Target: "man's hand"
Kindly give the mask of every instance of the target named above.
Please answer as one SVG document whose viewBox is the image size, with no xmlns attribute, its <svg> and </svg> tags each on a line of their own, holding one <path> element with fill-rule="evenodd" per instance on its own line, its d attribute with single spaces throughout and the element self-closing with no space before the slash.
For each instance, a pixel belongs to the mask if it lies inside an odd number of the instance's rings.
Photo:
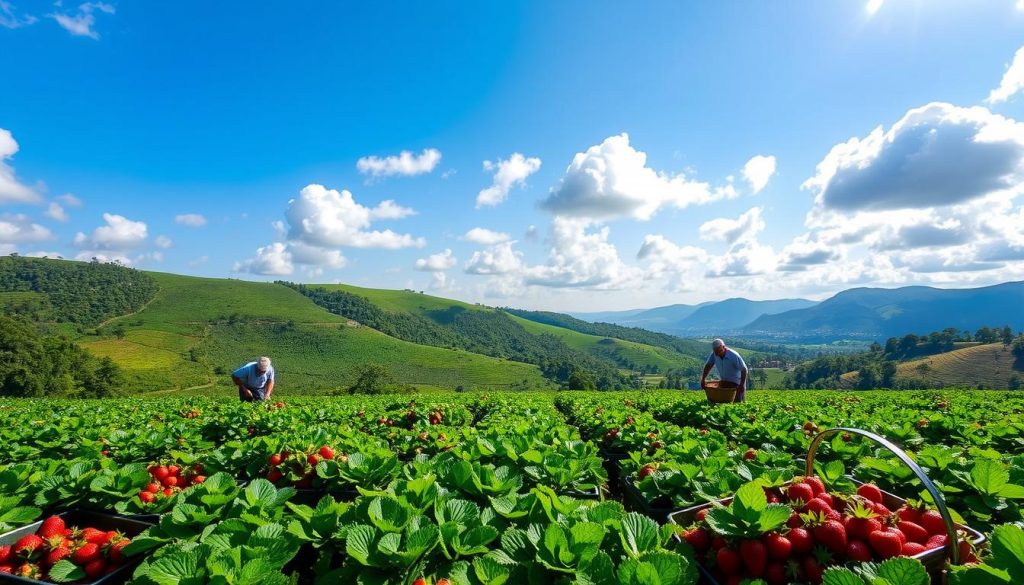
<svg viewBox="0 0 1024 585">
<path fill-rule="evenodd" d="M 254 399 L 254 396 L 252 392 L 247 388 L 243 388 L 243 391 L 247 398 L 251 400 L 252 399 Z"/>
<path fill-rule="evenodd" d="M 704 378 L 702 378 L 700 382 L 700 386 L 702 390 L 706 390 L 706 379 Z"/>
</svg>

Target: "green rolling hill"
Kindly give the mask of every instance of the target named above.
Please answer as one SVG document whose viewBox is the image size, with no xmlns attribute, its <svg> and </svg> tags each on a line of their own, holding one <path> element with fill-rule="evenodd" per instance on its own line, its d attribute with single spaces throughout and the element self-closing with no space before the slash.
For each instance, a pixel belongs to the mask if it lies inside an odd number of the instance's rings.
<svg viewBox="0 0 1024 585">
<path fill-rule="evenodd" d="M 946 352 L 901 362 L 897 366 L 896 375 L 897 379 L 919 380 L 931 387 L 961 387 L 995 389 L 1007 389 L 1012 376 L 1024 383 L 1024 358 L 1013 355 L 1011 346 L 1001 343 L 989 343 L 979 345 L 973 344 Z M 858 372 L 850 372 L 841 376 L 841 380 L 845 386 L 855 386 L 858 379 Z"/>
</svg>

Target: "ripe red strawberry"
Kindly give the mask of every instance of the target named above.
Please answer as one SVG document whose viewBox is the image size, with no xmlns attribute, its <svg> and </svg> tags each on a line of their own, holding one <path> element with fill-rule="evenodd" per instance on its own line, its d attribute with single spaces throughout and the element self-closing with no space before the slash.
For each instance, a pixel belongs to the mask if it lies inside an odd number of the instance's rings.
<svg viewBox="0 0 1024 585">
<path fill-rule="evenodd" d="M 945 523 L 940 513 L 934 510 L 928 510 L 921 515 L 920 525 L 932 535 L 947 534 Z"/>
<path fill-rule="evenodd" d="M 125 558 L 122 550 L 131 543 L 131 540 L 127 538 L 123 538 L 115 541 L 111 544 L 108 550 L 108 556 L 111 561 L 119 563 L 124 561 Z"/>
<path fill-rule="evenodd" d="M 63 533 L 66 528 L 64 521 L 60 516 L 51 516 L 44 520 L 36 533 L 38 535 L 44 539 L 48 539 L 55 536 L 63 536 Z"/>
<path fill-rule="evenodd" d="M 45 559 L 44 565 L 51 567 L 59 561 L 63 559 L 67 558 L 71 555 L 71 551 L 68 547 L 60 546 L 50 550 Z"/>
<path fill-rule="evenodd" d="M 141 502 L 146 503 L 152 503 L 155 499 L 155 494 L 151 492 L 147 491 L 139 492 L 139 498 Z"/>
<path fill-rule="evenodd" d="M 766 535 L 764 541 L 769 555 L 773 560 L 780 561 L 785 561 L 789 559 L 792 553 L 793 546 L 791 541 L 786 537 L 774 532 Z"/>
<path fill-rule="evenodd" d="M 902 546 L 901 555 L 904 556 L 913 556 L 925 552 L 926 549 L 924 545 L 914 542 L 909 542 Z"/>
<path fill-rule="evenodd" d="M 642 480 L 649 476 L 653 474 L 656 469 L 654 465 L 650 464 L 646 464 L 639 470 L 638 475 L 638 479 Z"/>
<path fill-rule="evenodd" d="M 811 486 L 815 497 L 825 494 L 826 490 L 824 484 L 820 478 L 815 476 L 808 476 L 802 481 Z"/>
<path fill-rule="evenodd" d="M 442 578 L 437 581 L 436 585 L 450 585 L 450 580 L 446 578 Z"/>
<path fill-rule="evenodd" d="M 704 521 L 709 511 L 709 508 L 704 508 L 697 511 L 695 515 L 697 521 L 702 522 Z"/>
<path fill-rule="evenodd" d="M 739 573 L 741 562 L 739 554 L 734 550 L 727 548 L 720 548 L 716 554 L 717 567 L 726 575 L 734 575 Z"/>
<path fill-rule="evenodd" d="M 97 558 L 84 565 L 84 571 L 89 579 L 93 580 L 97 579 L 105 574 L 107 566 L 107 561 L 101 557 L 102 558 Z"/>
<path fill-rule="evenodd" d="M 875 484 L 862 484 L 857 489 L 857 494 L 875 503 L 883 503 L 883 497 L 880 489 Z"/>
<path fill-rule="evenodd" d="M 891 510 L 881 503 L 872 503 L 871 506 L 873 510 L 883 518 L 887 518 L 891 516 L 892 513 Z"/>
<path fill-rule="evenodd" d="M 105 532 L 104 532 L 92 527 L 87 527 L 81 530 L 81 538 L 90 543 L 101 544 L 105 542 Z"/>
<path fill-rule="evenodd" d="M 848 515 L 845 520 L 848 534 L 851 537 L 866 541 L 870 533 L 882 528 L 882 524 L 878 519 L 878 515 L 872 508 L 865 505 L 861 502 L 857 500 L 848 511 Z"/>
<path fill-rule="evenodd" d="M 74 551 L 71 556 L 71 561 L 80 566 L 84 566 L 100 557 L 100 550 L 99 546 L 93 543 L 86 543 L 86 544 Z"/>
<path fill-rule="evenodd" d="M 815 495 L 815 499 L 820 500 L 824 502 L 834 509 L 838 509 L 836 506 L 836 500 L 832 494 L 827 493 L 823 492 Z"/>
<path fill-rule="evenodd" d="M 772 562 L 767 565 L 764 576 L 765 581 L 770 585 L 787 585 L 789 580 L 786 574 L 786 569 L 784 564 L 780 562 Z"/>
<path fill-rule="evenodd" d="M 12 558 L 12 547 L 9 545 L 0 545 L 0 564 L 7 564 Z"/>
<path fill-rule="evenodd" d="M 167 467 L 168 473 L 171 476 L 179 476 L 181 470 L 179 466 L 175 465 L 171 465 Z"/>
<path fill-rule="evenodd" d="M 813 548 L 815 543 L 814 539 L 810 532 L 804 528 L 797 528 L 790 530 L 787 536 L 791 543 L 794 555 L 800 555 L 809 553 Z"/>
<path fill-rule="evenodd" d="M 828 550 L 836 554 L 840 554 L 845 553 L 847 544 L 847 534 L 845 528 L 841 522 L 830 519 L 813 529 L 814 536 L 816 541 L 826 546 Z"/>
<path fill-rule="evenodd" d="M 319 462 L 319 457 L 315 454 L 311 454 L 307 457 L 307 461 L 310 465 L 315 467 Z"/>
<path fill-rule="evenodd" d="M 283 476 L 282 472 L 275 468 L 269 471 L 266 476 L 266 479 L 272 483 L 275 483 L 280 480 Z"/>
<path fill-rule="evenodd" d="M 948 542 L 948 536 L 944 534 L 938 534 L 930 537 L 925 544 L 926 548 L 929 549 L 945 547 Z"/>
<path fill-rule="evenodd" d="M 174 495 L 174 492 L 172 488 L 169 487 L 164 489 L 162 493 L 163 493 L 164 497 L 170 497 Z"/>
<path fill-rule="evenodd" d="M 162 490 L 162 488 L 160 484 L 156 482 L 152 482 L 146 486 L 145 491 L 150 493 L 155 494 Z"/>
<path fill-rule="evenodd" d="M 789 528 L 798 528 L 802 527 L 804 523 L 799 513 L 794 511 L 790 516 L 786 523 Z"/>
<path fill-rule="evenodd" d="M 152 472 L 152 476 L 159 481 L 166 479 L 170 474 L 168 468 L 163 466 L 159 466 Z"/>
<path fill-rule="evenodd" d="M 761 577 L 765 570 L 767 563 L 767 557 L 768 553 L 765 544 L 758 540 L 749 539 L 741 541 L 740 548 L 740 554 L 748 576 Z"/>
<path fill-rule="evenodd" d="M 905 505 L 896 511 L 900 519 L 900 520 L 914 523 L 920 525 L 921 521 L 921 510 Z"/>
<path fill-rule="evenodd" d="M 814 584 L 820 584 L 826 567 L 819 562 L 814 556 L 808 556 L 803 560 L 802 567 L 804 574 L 806 580 Z"/>
<path fill-rule="evenodd" d="M 827 519 L 841 521 L 842 516 L 834 510 L 824 501 L 815 497 L 807 503 L 806 511 L 824 515 Z"/>
<path fill-rule="evenodd" d="M 330 447 L 325 445 L 319 449 L 319 453 L 322 458 L 326 460 L 332 460 L 335 455 L 335 450 Z"/>
<path fill-rule="evenodd" d="M 192 478 L 191 482 L 193 485 L 205 483 L 206 477 L 202 475 L 197 475 Z"/>
<path fill-rule="evenodd" d="M 960 560 L 962 564 L 976 564 L 980 562 L 975 552 L 973 545 L 967 540 L 961 540 L 959 543 Z"/>
<path fill-rule="evenodd" d="M 915 523 L 907 521 L 901 521 L 897 523 L 897 527 L 907 538 L 912 543 L 925 544 L 930 536 L 926 529 Z"/>
<path fill-rule="evenodd" d="M 749 448 L 743 455 L 743 459 L 749 461 L 756 459 L 757 455 L 757 451 L 753 448 Z"/>
<path fill-rule="evenodd" d="M 179 477 L 171 475 L 161 480 L 162 485 L 167 488 L 174 487 L 178 485 L 179 481 Z"/>
<path fill-rule="evenodd" d="M 871 533 L 868 540 L 871 547 L 877 555 L 883 559 L 891 558 L 900 555 L 903 546 L 898 535 L 894 531 L 884 530 L 880 530 Z"/>
<path fill-rule="evenodd" d="M 44 540 L 38 535 L 32 534 L 23 537 L 16 542 L 12 548 L 14 555 L 23 559 L 32 560 L 39 557 L 42 554 L 45 544 Z"/>
<path fill-rule="evenodd" d="M 706 551 L 710 545 L 710 535 L 704 528 L 694 528 L 683 533 L 684 540 L 699 553 L 702 553 Z"/>
<path fill-rule="evenodd" d="M 798 501 L 805 505 L 808 502 L 813 499 L 814 495 L 813 489 L 809 484 L 803 483 L 793 483 L 787 490 L 787 496 L 791 503 L 794 503 Z M 798 506 L 798 509 L 803 509 L 803 506 Z"/>
<path fill-rule="evenodd" d="M 0 574 L 13 574 L 14 568 L 11 564 L 3 563 L 5 564 L 0 564 Z"/>
<path fill-rule="evenodd" d="M 719 550 L 727 546 L 727 542 L 724 538 L 719 536 L 714 536 L 711 541 L 711 549 L 717 552 Z"/>
<path fill-rule="evenodd" d="M 426 580 L 422 577 L 420 577 L 415 580 L 414 580 L 412 585 L 426 585 Z"/>
<path fill-rule="evenodd" d="M 847 558 L 854 561 L 866 562 L 872 560 L 872 555 L 871 550 L 866 542 L 859 540 L 849 540 L 847 544 L 846 555 Z"/>
</svg>

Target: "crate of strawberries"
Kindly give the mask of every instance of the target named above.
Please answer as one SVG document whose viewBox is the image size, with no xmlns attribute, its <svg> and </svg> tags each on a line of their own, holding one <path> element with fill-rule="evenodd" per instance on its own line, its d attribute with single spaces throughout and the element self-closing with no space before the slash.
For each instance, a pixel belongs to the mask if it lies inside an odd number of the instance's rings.
<svg viewBox="0 0 1024 585">
<path fill-rule="evenodd" d="M 734 585 L 749 579 L 762 579 L 769 585 L 785 585 L 791 583 L 821 583 L 825 571 L 832 567 L 907 557 L 922 562 L 919 570 L 936 576 L 943 571 L 947 555 L 955 563 L 977 561 L 973 550 L 984 541 L 984 536 L 971 528 L 953 523 L 941 495 L 920 468 L 901 451 L 897 455 L 911 465 L 931 494 L 937 508 L 914 506 L 872 484 L 842 482 L 856 487 L 856 492 L 829 491 L 820 478 L 812 475 L 814 454 L 822 436 L 835 433 L 827 431 L 817 437 L 808 456 L 807 475 L 779 485 L 763 481 L 753 481 L 742 486 L 733 497 L 675 512 L 669 516 L 670 521 L 680 526 L 680 535 L 695 551 L 704 580 L 711 585 Z M 876 439 L 891 450 L 899 448 L 879 437 L 856 429 L 835 429 L 853 432 Z"/>
<path fill-rule="evenodd" d="M 130 559 L 123 553 L 131 540 L 153 524 L 133 519 L 84 510 L 74 510 L 56 515 L 4 534 L 0 536 L 0 582 L 27 583 L 59 583 L 76 582 L 93 584 L 123 582 L 138 559 Z"/>
</svg>

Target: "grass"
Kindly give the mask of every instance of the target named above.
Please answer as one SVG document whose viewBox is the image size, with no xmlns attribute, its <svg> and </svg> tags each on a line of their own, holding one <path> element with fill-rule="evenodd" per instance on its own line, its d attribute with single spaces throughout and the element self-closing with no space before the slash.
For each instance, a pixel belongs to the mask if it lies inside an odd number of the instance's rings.
<svg viewBox="0 0 1024 585">
<path fill-rule="evenodd" d="M 1008 345 L 994 343 L 973 346 L 902 363 L 897 366 L 897 377 L 920 379 L 932 386 L 959 386 L 993 388 L 1006 388 L 1010 377 L 1014 375 L 1024 378 L 1024 359 L 1016 358 Z"/>
<path fill-rule="evenodd" d="M 586 334 L 560 327 L 541 323 L 510 315 L 511 318 L 521 325 L 529 332 L 535 334 L 549 334 L 557 337 L 574 349 L 621 363 L 632 363 L 641 366 L 655 366 L 662 372 L 667 370 L 700 365 L 699 360 L 668 349 L 629 341 Z"/>
<path fill-rule="evenodd" d="M 425 316 L 432 311 L 444 311 L 454 307 L 476 310 L 495 310 L 483 306 L 466 303 L 460 301 L 433 296 L 407 290 L 374 289 L 342 284 L 331 284 L 329 285 L 313 285 L 324 290 L 342 291 L 361 296 L 366 298 L 384 310 L 415 313 Z"/>
<path fill-rule="evenodd" d="M 221 395 L 230 384 L 228 374 L 239 365 L 260 355 L 271 355 L 279 376 L 278 387 L 282 394 L 317 392 L 345 387 L 352 382 L 358 365 L 373 362 L 384 364 L 396 381 L 426 389 L 455 388 L 506 389 L 516 387 L 543 389 L 551 387 L 537 367 L 466 352 L 425 346 L 399 340 L 365 327 L 348 325 L 348 320 L 325 311 L 294 290 L 274 284 L 151 273 L 161 287 L 153 300 L 141 311 L 108 322 L 98 335 L 80 336 L 79 343 L 94 354 L 109 357 L 122 366 L 133 390 L 141 392 L 162 391 L 212 385 L 202 392 Z M 373 301 L 408 307 L 413 299 L 422 299 L 425 295 L 368 289 L 358 290 L 378 293 Z M 113 335 L 119 328 L 124 330 L 123 339 Z M 453 302 L 442 299 L 446 309 Z"/>
</svg>

